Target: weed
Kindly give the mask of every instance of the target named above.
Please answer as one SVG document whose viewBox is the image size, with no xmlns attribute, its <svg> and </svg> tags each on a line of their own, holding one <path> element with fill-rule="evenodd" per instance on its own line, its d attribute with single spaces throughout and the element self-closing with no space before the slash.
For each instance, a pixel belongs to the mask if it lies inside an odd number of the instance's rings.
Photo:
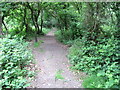
<svg viewBox="0 0 120 90">
<path fill-rule="evenodd" d="M 55 79 L 62 79 L 63 81 L 64 77 L 62 75 L 63 71 L 61 70 L 60 70 L 56 72 Z"/>
<path fill-rule="evenodd" d="M 29 65 L 33 58 L 32 59 L 32 55 L 30 51 L 28 50 L 27 49 L 28 43 L 22 40 L 22 38 L 18 39 L 17 37 L 5 37 L 7 38 L 0 39 L 0 64 L 2 68 L 0 69 L 1 73 L 0 71 L 0 76 L 2 76 L 2 78 L 0 80 L 0 84 L 2 88 L 24 88 L 28 86 L 30 84 L 27 84 L 27 80 L 25 78 L 28 76 L 29 77 L 30 73 L 29 76 L 28 74 L 29 72 L 30 71 L 25 68 L 27 64 L 28 65 Z M 34 75 L 30 76 L 31 77 Z"/>
<path fill-rule="evenodd" d="M 39 40 L 39 41 L 34 43 L 34 47 L 39 47 L 41 43 L 44 43 L 43 40 Z"/>
</svg>

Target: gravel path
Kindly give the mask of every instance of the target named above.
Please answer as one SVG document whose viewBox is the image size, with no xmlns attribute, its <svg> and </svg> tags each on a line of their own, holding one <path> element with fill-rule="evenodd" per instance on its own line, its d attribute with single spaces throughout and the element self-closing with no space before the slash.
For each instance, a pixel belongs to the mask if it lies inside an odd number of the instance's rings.
<svg viewBox="0 0 120 90">
<path fill-rule="evenodd" d="M 45 36 L 41 38 L 39 38 L 39 40 L 43 40 L 43 42 L 39 47 L 35 48 L 33 48 L 33 54 L 35 58 L 36 62 L 36 66 L 40 68 L 41 69 L 37 74 L 34 81 L 32 81 L 32 86 L 30 87 L 39 88 L 82 88 L 81 84 L 82 82 L 82 80 L 79 80 L 78 82 L 78 78 L 69 68 L 70 66 L 68 61 L 69 61 L 66 56 L 67 54 L 67 47 L 64 45 L 63 45 L 55 40 L 54 33 L 55 29 L 54 29 Z M 60 77 L 64 78 L 62 79 L 58 78 Z M 59 73 L 60 72 L 62 73 Z"/>
</svg>

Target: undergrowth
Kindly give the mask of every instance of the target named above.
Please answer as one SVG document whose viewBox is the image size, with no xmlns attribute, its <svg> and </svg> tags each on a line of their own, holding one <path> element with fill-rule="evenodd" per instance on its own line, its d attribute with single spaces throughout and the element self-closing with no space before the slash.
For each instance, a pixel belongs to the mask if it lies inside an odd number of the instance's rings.
<svg viewBox="0 0 120 90">
<path fill-rule="evenodd" d="M 87 79 L 84 79 L 83 86 L 86 88 L 120 88 L 120 65 L 119 58 L 120 60 L 120 55 L 119 50 L 120 52 L 120 47 L 119 45 L 120 41 L 113 36 L 115 35 L 110 35 L 112 36 L 107 38 L 102 37 L 97 39 L 96 42 L 92 40 L 89 40 L 89 35 L 85 36 L 87 37 L 82 37 L 75 39 L 73 38 L 73 34 L 71 30 L 65 31 L 59 30 L 55 33 L 57 40 L 58 40 L 63 43 L 71 46 L 69 50 L 68 58 L 69 58 L 71 64 L 73 65 L 72 69 L 74 69 L 85 72 L 86 73 L 90 76 L 85 78 Z"/>
<path fill-rule="evenodd" d="M 119 54 L 120 49 L 119 45 L 119 41 L 113 37 L 112 37 L 108 39 L 98 40 L 98 44 L 94 43 L 93 41 L 89 41 L 85 38 L 80 39 L 76 39 L 74 43 L 70 49 L 69 48 L 69 53 L 68 57 L 70 60 L 71 64 L 73 64 L 73 68 L 78 70 L 83 71 L 89 74 L 90 77 L 86 77 L 88 78 L 84 80 L 83 85 L 86 88 L 120 88 L 120 61 L 119 63 L 120 56 L 120 52 Z M 94 75 L 96 76 L 93 76 Z"/>
<path fill-rule="evenodd" d="M 50 32 L 51 29 L 47 28 L 43 28 L 42 30 L 44 34 L 48 34 L 46 33 Z"/>
<path fill-rule="evenodd" d="M 61 42 L 61 43 L 66 44 L 71 46 L 73 43 L 74 42 L 72 38 L 72 31 L 70 30 L 67 31 L 63 30 L 57 30 L 55 33 L 56 39 Z"/>
<path fill-rule="evenodd" d="M 42 40 L 37 41 L 39 42 L 34 42 L 34 47 L 38 47 L 42 44 L 41 43 L 45 42 Z"/>
<path fill-rule="evenodd" d="M 23 40 L 22 38 L 12 37 L 11 36 L 1 39 L 0 40 L 0 63 L 1 67 L 0 69 L 1 73 L 0 71 L 0 75 L 2 78 L 0 80 L 0 84 L 1 88 L 24 88 L 28 86 L 29 86 L 28 81 L 27 83 L 26 77 L 30 75 L 29 70 L 26 69 L 26 65 L 28 65 L 31 61 L 32 63 L 32 55 L 28 49 L 28 47 L 27 49 L 28 43 L 24 41 Z"/>
</svg>

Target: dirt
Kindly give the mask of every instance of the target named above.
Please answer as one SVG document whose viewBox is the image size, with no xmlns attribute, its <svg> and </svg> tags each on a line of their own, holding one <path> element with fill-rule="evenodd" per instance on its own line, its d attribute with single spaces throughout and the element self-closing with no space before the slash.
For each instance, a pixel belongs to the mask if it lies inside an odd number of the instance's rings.
<svg viewBox="0 0 120 90">
<path fill-rule="evenodd" d="M 36 88 L 82 88 L 82 84 L 81 86 L 82 80 L 80 80 L 80 77 L 76 76 L 76 74 L 70 70 L 70 66 L 69 61 L 66 56 L 68 52 L 68 50 L 67 46 L 64 45 L 58 42 L 55 38 L 54 33 L 56 29 L 54 27 L 53 30 L 48 33 L 48 34 L 44 36 L 39 38 L 39 40 L 43 40 L 43 44 L 42 42 L 39 47 L 32 47 L 33 54 L 36 61 L 36 66 L 41 69 L 39 70 L 38 71 L 36 76 L 35 77 L 35 81 L 34 79 L 31 83 L 31 87 Z M 64 77 L 63 78 L 63 79 L 58 78 L 60 77 L 55 77 L 57 76 L 57 72 L 61 71 L 60 70 L 62 71 L 60 76 Z"/>
</svg>

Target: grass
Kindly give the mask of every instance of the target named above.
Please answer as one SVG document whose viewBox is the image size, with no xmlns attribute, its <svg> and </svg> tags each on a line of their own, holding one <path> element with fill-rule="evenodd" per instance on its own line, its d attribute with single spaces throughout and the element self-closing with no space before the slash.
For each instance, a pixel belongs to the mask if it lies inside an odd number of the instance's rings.
<svg viewBox="0 0 120 90">
<path fill-rule="evenodd" d="M 39 41 L 34 43 L 34 47 L 39 47 L 41 43 L 45 43 L 44 42 L 43 40 L 39 40 Z"/>
<path fill-rule="evenodd" d="M 63 81 L 64 77 L 62 75 L 63 71 L 62 70 L 58 70 L 60 71 L 57 71 L 55 75 L 55 79 L 62 79 Z"/>
<path fill-rule="evenodd" d="M 44 50 L 42 49 L 38 50 L 41 52 L 44 52 Z"/>
</svg>

